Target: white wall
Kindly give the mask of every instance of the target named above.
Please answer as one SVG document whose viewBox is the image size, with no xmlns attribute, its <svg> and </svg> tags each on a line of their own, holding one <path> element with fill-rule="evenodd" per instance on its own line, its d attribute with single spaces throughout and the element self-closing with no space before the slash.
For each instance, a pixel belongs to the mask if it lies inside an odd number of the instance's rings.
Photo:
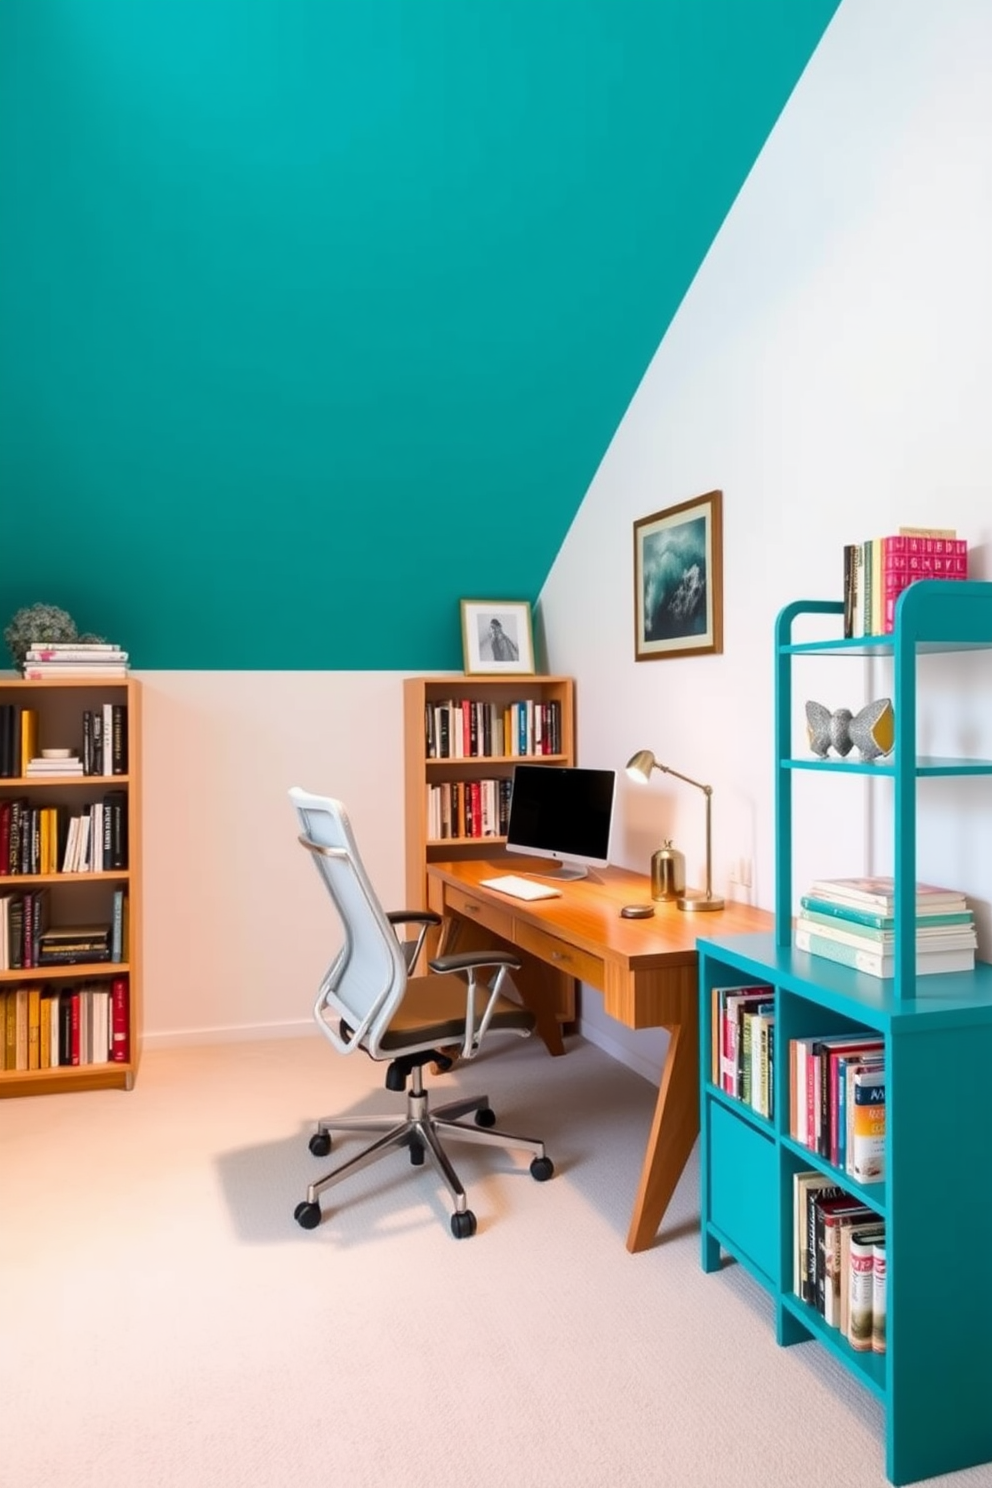
<svg viewBox="0 0 992 1488">
<path fill-rule="evenodd" d="M 702 266 L 611 444 L 545 586 L 540 606 L 552 667 L 577 676 L 580 764 L 621 766 L 638 746 L 713 786 L 715 889 L 723 893 L 735 858 L 754 859 L 753 902 L 773 904 L 772 639 L 775 613 L 795 598 L 840 598 L 843 544 L 893 531 L 901 524 L 954 526 L 971 544 L 971 576 L 992 579 L 992 88 L 992 6 L 983 0 L 847 0 L 840 8 Z M 724 655 L 635 664 L 633 658 L 632 527 L 634 520 L 714 488 L 724 490 Z M 992 959 L 992 792 L 981 780 L 921 787 L 920 875 L 965 888 L 979 911 L 981 956 Z M 866 834 L 863 785 L 813 777 L 796 786 L 797 886 L 815 874 L 888 869 L 884 782 L 875 785 Z M 928 752 L 992 754 L 992 655 L 930 659 L 920 668 L 927 696 L 922 728 Z M 702 881 L 703 801 L 699 793 L 655 774 L 650 788 L 621 784 L 614 859 L 643 869 L 663 836 L 671 835 L 687 854 L 690 881 Z M 797 674 L 797 713 L 806 697 L 854 709 L 889 690 L 885 665 L 840 660 Z M 626 1034 L 605 1020 L 592 993 L 583 996 L 584 1030 L 642 1069 L 657 1065 L 665 1035 Z"/>
<path fill-rule="evenodd" d="M 312 1031 L 311 1009 L 319 983 L 340 940 L 335 915 L 314 869 L 296 841 L 297 825 L 287 794 L 292 785 L 342 798 L 348 807 L 370 873 L 385 903 L 398 908 L 404 901 L 402 676 L 394 673 L 241 673 L 137 672 L 143 686 L 144 1036 L 146 1045 Z"/>
</svg>

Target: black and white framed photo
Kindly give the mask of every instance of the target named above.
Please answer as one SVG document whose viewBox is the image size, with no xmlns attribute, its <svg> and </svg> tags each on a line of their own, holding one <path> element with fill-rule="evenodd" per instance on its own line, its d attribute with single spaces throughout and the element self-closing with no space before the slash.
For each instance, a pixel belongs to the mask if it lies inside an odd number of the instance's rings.
<svg viewBox="0 0 992 1488">
<path fill-rule="evenodd" d="M 534 674 L 534 645 L 530 602 L 519 601 L 462 599 L 461 609 L 464 667 L 466 674 Z"/>
<path fill-rule="evenodd" d="M 722 491 L 716 490 L 634 522 L 635 661 L 722 652 Z"/>
</svg>

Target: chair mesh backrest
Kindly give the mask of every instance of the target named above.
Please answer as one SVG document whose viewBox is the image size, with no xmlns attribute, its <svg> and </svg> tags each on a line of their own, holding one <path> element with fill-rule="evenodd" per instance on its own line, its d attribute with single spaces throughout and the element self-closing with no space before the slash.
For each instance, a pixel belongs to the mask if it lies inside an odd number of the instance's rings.
<svg viewBox="0 0 992 1488">
<path fill-rule="evenodd" d="M 343 924 L 344 944 L 325 978 L 314 1014 L 321 1023 L 323 1006 L 342 1016 L 353 1030 L 369 1029 L 363 1043 L 374 1054 L 380 1036 L 404 994 L 407 978 L 405 959 L 401 945 L 380 904 L 363 865 L 344 806 L 339 800 L 311 795 L 295 787 L 289 792 L 304 836 L 317 845 L 335 850 L 334 856 L 311 854 Z"/>
</svg>

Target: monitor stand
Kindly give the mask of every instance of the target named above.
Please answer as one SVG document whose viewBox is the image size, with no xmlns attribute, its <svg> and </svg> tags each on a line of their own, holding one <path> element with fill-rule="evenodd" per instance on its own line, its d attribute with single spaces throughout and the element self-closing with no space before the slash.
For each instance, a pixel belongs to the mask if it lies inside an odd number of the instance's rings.
<svg viewBox="0 0 992 1488">
<path fill-rule="evenodd" d="M 578 863 L 563 861 L 556 868 L 536 875 L 554 882 L 575 881 L 589 876 L 589 870 L 586 866 Z"/>
</svg>

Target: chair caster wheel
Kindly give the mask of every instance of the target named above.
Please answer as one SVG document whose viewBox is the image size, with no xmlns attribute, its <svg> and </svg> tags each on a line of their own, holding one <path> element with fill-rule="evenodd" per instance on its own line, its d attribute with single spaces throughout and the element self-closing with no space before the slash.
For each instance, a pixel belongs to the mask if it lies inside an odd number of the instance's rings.
<svg viewBox="0 0 992 1488">
<path fill-rule="evenodd" d="M 483 1107 L 476 1111 L 475 1118 L 476 1125 L 482 1128 L 491 1128 L 495 1126 L 496 1120 L 495 1112 L 489 1107 Z"/>
<path fill-rule="evenodd" d="M 530 1172 L 535 1181 L 542 1182 L 549 1180 L 555 1171 L 551 1160 L 546 1156 L 534 1158 L 530 1165 Z"/>
<path fill-rule="evenodd" d="M 322 1158 L 327 1156 L 331 1151 L 332 1141 L 330 1134 L 325 1132 L 316 1132 L 309 1140 L 309 1150 L 312 1155 Z"/>
<path fill-rule="evenodd" d="M 315 1202 L 301 1201 L 294 1210 L 294 1217 L 299 1225 L 303 1228 L 309 1230 L 315 1229 L 321 1222 L 321 1210 L 319 1204 Z"/>
<path fill-rule="evenodd" d="M 423 1165 L 425 1160 L 425 1150 L 423 1144 L 418 1140 L 414 1139 L 409 1142 L 410 1161 L 411 1165 L 416 1166 Z"/>
<path fill-rule="evenodd" d="M 451 1227 L 452 1233 L 456 1239 L 468 1238 L 476 1233 L 477 1225 L 476 1217 L 472 1211 L 467 1210 L 451 1214 Z"/>
</svg>

